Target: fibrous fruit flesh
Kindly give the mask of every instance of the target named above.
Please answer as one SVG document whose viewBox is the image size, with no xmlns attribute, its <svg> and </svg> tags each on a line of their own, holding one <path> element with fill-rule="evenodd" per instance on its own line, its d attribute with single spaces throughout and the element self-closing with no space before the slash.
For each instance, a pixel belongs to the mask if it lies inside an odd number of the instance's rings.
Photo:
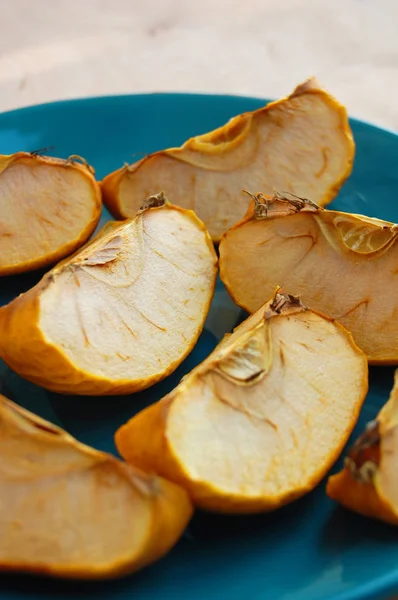
<svg viewBox="0 0 398 600">
<path fill-rule="evenodd" d="M 330 477 L 327 486 L 327 492 L 330 497 L 348 508 L 363 515 L 379 519 L 398 526 L 398 371 L 396 371 L 394 384 L 389 400 L 381 410 L 375 420 L 368 424 L 365 432 L 358 439 L 347 456 L 344 469 L 337 474 Z"/>
<path fill-rule="evenodd" d="M 282 285 L 301 297 L 304 302 L 336 319 L 351 332 L 357 344 L 367 355 L 370 363 L 398 363 L 398 226 L 391 223 L 358 215 L 322 209 L 310 201 L 291 196 L 277 195 L 269 197 L 259 194 L 255 198 L 246 218 L 226 233 L 220 245 L 220 275 L 230 294 L 236 303 L 250 312 L 257 310 L 265 296 L 271 294 L 276 285 Z"/>
<path fill-rule="evenodd" d="M 26 379 L 57 392 L 94 395 L 130 393 L 148 387 L 172 372 L 192 349 L 203 327 L 213 294 L 217 270 L 217 260 L 211 240 L 203 225 L 192 212 L 169 205 L 161 195 L 150 198 L 145 208 L 132 221 L 108 225 L 98 237 L 78 253 L 52 270 L 33 288 L 0 310 L 0 355 L 9 366 Z"/>
<path fill-rule="evenodd" d="M 225 338 L 209 357 L 181 382 L 179 386 L 162 400 L 138 414 L 118 430 L 115 439 L 119 451 L 124 458 L 142 468 L 156 472 L 185 487 L 197 505 L 205 509 L 234 513 L 255 512 L 274 509 L 302 495 L 312 489 L 326 473 L 342 449 L 356 421 L 367 390 L 367 360 L 344 328 L 330 319 L 304 307 L 297 299 L 277 291 L 275 297 Z"/>
<path fill-rule="evenodd" d="M 126 218 L 135 214 L 143 197 L 154 190 L 164 190 L 178 205 L 195 210 L 207 227 L 214 241 L 219 241 L 223 233 L 244 216 L 245 206 L 240 195 L 242 188 L 261 190 L 270 194 L 277 189 L 309 197 L 323 206 L 332 200 L 351 171 L 354 154 L 354 144 L 345 108 L 323 89 L 316 80 L 310 79 L 300 86 L 289 96 L 255 111 L 242 114 L 212 132 L 189 139 L 180 147 L 156 152 L 133 164 L 122 168 L 108 175 L 102 182 L 103 200 L 115 218 Z"/>
<path fill-rule="evenodd" d="M 10 156 L 0 155 L 0 275 L 16 274 L 53 264 L 82 246 L 94 231 L 100 218 L 102 205 L 100 188 L 95 179 L 93 169 L 84 161 L 80 164 L 80 157 L 71 157 L 67 160 L 46 157 L 33 153 L 19 152 Z"/>
<path fill-rule="evenodd" d="M 64 431 L 0 396 L 0 540 L 0 570 L 25 571 L 59 577 L 94 579 L 114 577 L 132 572 L 158 559 L 174 545 L 182 533 L 192 513 L 192 505 L 185 491 L 174 484 L 142 472 L 108 454 L 93 449 L 78 442 Z"/>
</svg>

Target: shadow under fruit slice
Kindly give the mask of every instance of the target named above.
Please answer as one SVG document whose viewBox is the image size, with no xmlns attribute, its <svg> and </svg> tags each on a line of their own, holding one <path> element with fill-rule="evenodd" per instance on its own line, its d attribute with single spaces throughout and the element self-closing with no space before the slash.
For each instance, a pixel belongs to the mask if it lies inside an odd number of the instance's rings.
<svg viewBox="0 0 398 600">
<path fill-rule="evenodd" d="M 310 201 L 294 197 L 277 195 L 271 198 L 258 194 L 245 219 L 226 233 L 220 245 L 220 275 L 228 291 L 236 303 L 250 312 L 254 312 L 277 285 L 285 286 L 310 306 L 327 314 L 336 319 L 351 332 L 357 344 L 367 355 L 370 363 L 398 363 L 398 226 L 391 223 L 358 215 L 322 209 Z"/>
<path fill-rule="evenodd" d="M 85 243 L 97 226 L 100 217 L 102 204 L 100 187 L 95 179 L 93 170 L 85 161 L 81 164 L 75 161 L 83 159 L 73 156 L 66 160 L 41 156 L 33 153 L 19 152 L 10 156 L 0 155 L 0 275 L 16 274 L 46 266 L 53 263 L 70 254 Z"/>
<path fill-rule="evenodd" d="M 277 292 L 274 298 L 227 336 L 206 360 L 181 381 L 178 387 L 162 400 L 137 415 L 117 431 L 115 439 L 118 450 L 125 459 L 146 470 L 152 470 L 185 487 L 198 506 L 210 510 L 234 513 L 256 512 L 274 509 L 310 491 L 325 474 L 340 453 L 354 426 L 367 390 L 367 363 L 365 355 L 356 347 L 351 336 L 343 327 L 326 317 L 304 307 L 297 298 Z"/>
<path fill-rule="evenodd" d="M 344 469 L 337 474 L 330 477 L 327 486 L 327 494 L 333 499 L 350 509 L 363 515 L 379 519 L 398 526 L 398 471 L 397 467 L 398 451 L 398 371 L 396 371 L 394 385 L 388 401 L 381 410 L 375 420 L 369 423 L 365 431 L 357 440 L 347 456 Z"/>
<path fill-rule="evenodd" d="M 203 225 L 192 212 L 171 205 L 161 195 L 152 197 L 134 219 L 120 224 L 108 224 L 97 238 L 80 251 L 47 274 L 36 286 L 0 310 L 0 355 L 9 366 L 26 379 L 57 392 L 93 395 L 130 393 L 148 387 L 171 373 L 190 352 L 202 330 L 212 298 L 217 272 L 217 260 L 211 240 Z"/>
<path fill-rule="evenodd" d="M 18 570 L 63 577 L 91 579 L 114 577 L 132 572 L 160 558 L 177 542 L 192 514 L 192 506 L 186 492 L 177 486 L 160 478 L 142 472 L 110 455 L 93 449 L 78 442 L 64 431 L 0 396 L 0 485 L 1 491 L 0 514 L 0 570 Z"/>
<path fill-rule="evenodd" d="M 115 218 L 126 218 L 135 214 L 143 197 L 155 190 L 164 190 L 178 205 L 195 210 L 207 227 L 214 241 L 219 241 L 223 233 L 244 216 L 245 206 L 240 197 L 241 188 L 260 190 L 271 194 L 277 189 L 309 197 L 323 205 L 331 201 L 351 172 L 354 153 L 354 144 L 345 108 L 334 98 L 321 88 L 315 79 L 311 79 L 296 88 L 291 95 L 255 111 L 241 114 L 216 130 L 190 139 L 178 148 L 172 148 L 151 154 L 134 164 L 122 168 L 108 175 L 102 182 L 103 200 Z"/>
</svg>

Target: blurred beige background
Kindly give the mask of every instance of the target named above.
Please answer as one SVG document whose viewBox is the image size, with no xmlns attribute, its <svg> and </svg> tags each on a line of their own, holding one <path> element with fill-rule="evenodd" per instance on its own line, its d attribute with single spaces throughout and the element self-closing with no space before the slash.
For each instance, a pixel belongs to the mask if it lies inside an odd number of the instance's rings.
<svg viewBox="0 0 398 600">
<path fill-rule="evenodd" d="M 348 107 L 350 114 L 398 130 L 397 94 L 398 90 L 398 0 L 392 0 L 190 0 L 0 0 L 0 110 L 69 97 L 165 90 L 223 92 L 271 97 L 287 94 L 299 81 L 314 73 Z"/>
</svg>

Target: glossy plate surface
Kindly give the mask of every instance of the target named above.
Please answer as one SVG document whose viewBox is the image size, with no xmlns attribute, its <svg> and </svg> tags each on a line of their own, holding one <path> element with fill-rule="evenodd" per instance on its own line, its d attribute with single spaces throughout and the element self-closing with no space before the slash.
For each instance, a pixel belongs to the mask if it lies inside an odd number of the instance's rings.
<svg viewBox="0 0 398 600">
<path fill-rule="evenodd" d="M 65 600 L 86 599 L 185 600 L 355 600 L 387 597 L 398 592 L 398 530 L 356 516 L 337 508 L 325 495 L 325 481 L 316 490 L 305 498 L 273 514 L 240 518 L 197 514 L 180 542 L 164 560 L 140 573 L 120 581 L 101 583 L 74 583 L 5 575 L 0 576 L 0 600 L 21 600 L 61 597 Z M 264 106 L 263 100 L 240 97 L 174 94 L 154 94 L 65 101 L 0 114 L 0 153 L 7 154 L 20 150 L 31 151 L 52 146 L 47 153 L 63 157 L 73 154 L 84 156 L 95 168 L 99 179 L 125 162 L 133 162 L 148 152 L 180 144 L 188 137 L 217 127 L 235 114 Z M 100 449 L 114 452 L 113 433 L 117 427 L 145 405 L 158 399 L 174 387 L 180 379 L 211 351 L 220 337 L 237 323 L 241 316 L 219 282 L 206 327 L 196 347 L 181 367 L 169 378 L 149 390 L 134 396 L 113 398 L 87 398 L 62 396 L 42 390 L 16 376 L 0 360 L 0 391 L 15 401 L 66 429 L 77 438 Z M 352 125 L 357 148 L 354 172 L 332 207 L 398 222 L 398 135 L 353 120 Z M 357 430 L 374 417 L 387 398 L 393 381 L 393 368 L 371 368 L 370 389 Z M 26 290 L 40 278 L 40 272 L 28 275 L 0 279 L 0 306 Z M 110 218 L 105 212 L 102 221 Z"/>
</svg>

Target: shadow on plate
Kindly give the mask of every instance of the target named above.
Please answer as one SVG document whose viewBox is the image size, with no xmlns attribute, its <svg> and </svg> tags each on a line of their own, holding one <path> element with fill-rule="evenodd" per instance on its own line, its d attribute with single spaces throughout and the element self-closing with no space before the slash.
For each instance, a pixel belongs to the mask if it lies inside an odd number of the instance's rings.
<svg viewBox="0 0 398 600">
<path fill-rule="evenodd" d="M 0 300 L 0 306 L 4 305 L 10 302 L 22 293 L 24 293 L 30 289 L 38 283 L 49 269 L 50 267 L 26 273 L 22 275 L 14 275 L 3 277 L 1 277 Z"/>
<path fill-rule="evenodd" d="M 321 534 L 320 543 L 329 551 L 335 553 L 356 546 L 365 544 L 374 546 L 375 543 L 392 544 L 397 545 L 398 533 L 396 528 L 377 520 L 367 518 L 344 508 L 340 506 L 336 506 L 332 511 L 323 528 Z"/>
</svg>

